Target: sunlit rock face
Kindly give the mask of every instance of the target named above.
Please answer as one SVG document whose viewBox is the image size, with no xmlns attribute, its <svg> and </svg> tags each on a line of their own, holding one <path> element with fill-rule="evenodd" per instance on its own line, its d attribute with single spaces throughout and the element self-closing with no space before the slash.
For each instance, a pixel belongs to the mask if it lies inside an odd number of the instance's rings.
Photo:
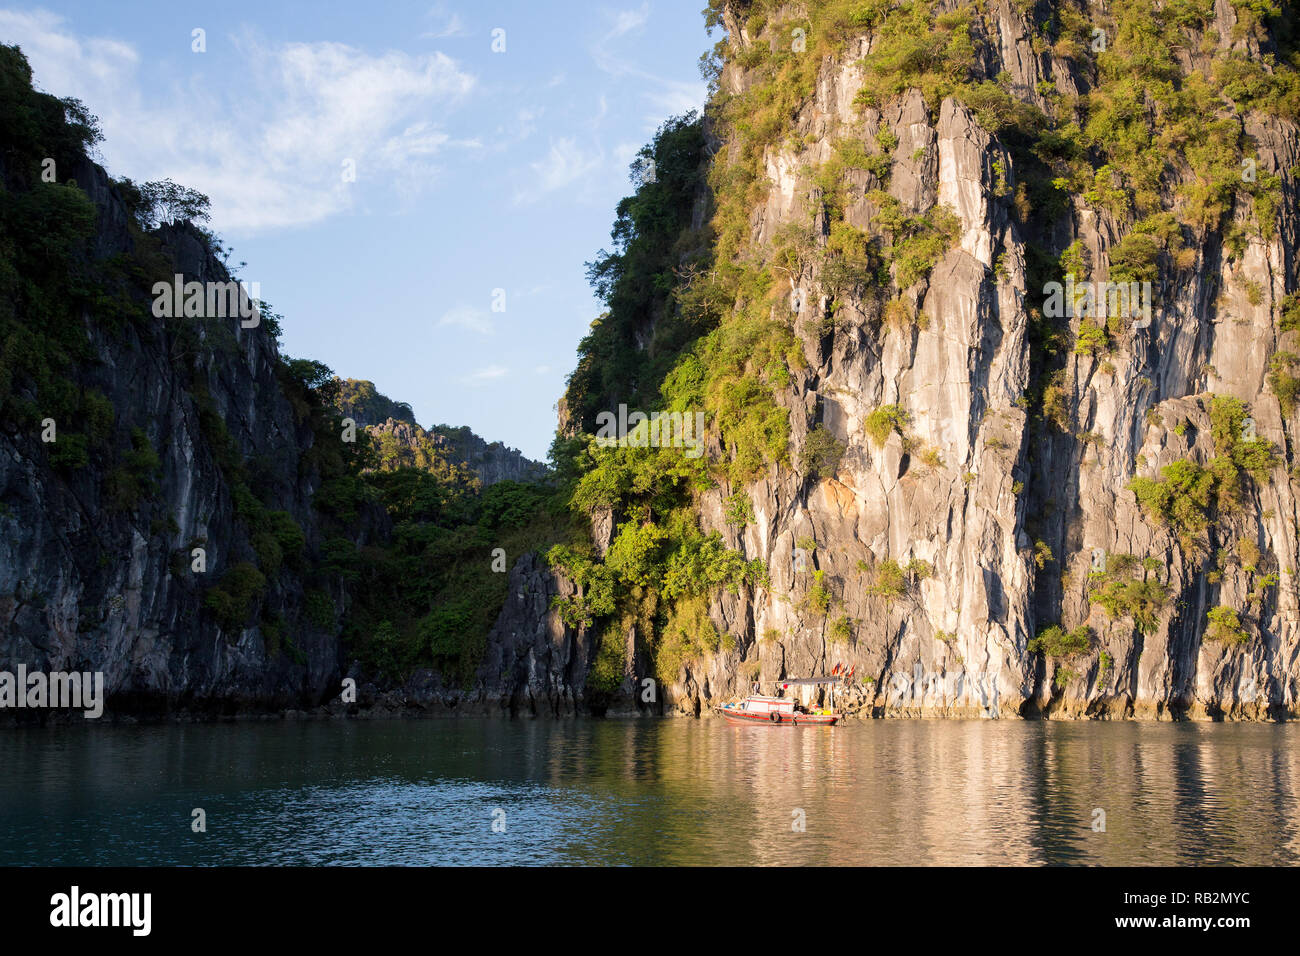
<svg viewBox="0 0 1300 956">
<path fill-rule="evenodd" d="M 1297 507 L 1288 467 L 1295 426 L 1267 382 L 1270 357 L 1289 346 L 1281 324 L 1282 301 L 1296 283 L 1297 205 L 1292 168 L 1300 165 L 1300 136 L 1292 124 L 1252 110 L 1240 116 L 1262 176 L 1286 173 L 1271 230 L 1258 229 L 1248 199 L 1235 203 L 1227 222 L 1244 227 L 1234 249 L 1214 230 L 1201 230 L 1154 284 L 1149 323 L 1125 315 L 1103 353 L 1067 347 L 1052 380 L 1064 415 L 1058 425 L 1044 425 L 1043 381 L 1035 382 L 1030 279 L 1031 238 L 1015 208 L 1018 169 L 1011 150 L 954 97 L 929 106 L 915 90 L 874 109 L 852 107 L 874 37 L 865 34 L 825 61 L 789 132 L 762 158 L 769 189 L 751 216 L 753 243 L 769 243 L 790 223 L 818 220 L 816 197 L 798 171 L 826 161 L 838 136 L 875 144 L 882 128 L 897 140 L 887 184 L 854 169 L 846 222 L 867 229 L 878 210 L 864 194 L 883 187 L 914 214 L 946 205 L 961 221 L 955 240 L 924 281 L 902 291 L 913 321 L 891 322 L 878 298 L 842 296 L 831 317 L 814 266 L 789 279 L 797 328 L 808 364 L 780 400 L 791 410 L 791 462 L 797 462 L 811 429 L 821 424 L 846 446 L 833 476 L 806 479 L 797 468 L 774 468 L 746 488 L 755 519 L 743 527 L 727 522 L 721 488 L 702 496 L 701 525 L 769 568 L 770 586 L 716 597 L 710 616 L 735 643 L 685 665 L 665 695 L 669 712 L 707 713 L 713 703 L 747 693 L 753 681 L 853 670 L 851 688 L 838 702 L 863 715 L 1013 716 L 1267 719 L 1296 714 L 1300 674 L 1297 627 Z M 1221 508 L 1201 546 L 1187 548 L 1174 528 L 1147 515 L 1129 484 L 1183 458 L 1206 464 L 1217 455 L 1210 416 L 1213 395 L 1245 401 L 1254 435 L 1274 443 L 1278 463 L 1247 484 L 1236 508 Z M 1041 107 L 1044 80 L 1066 96 L 1088 92 L 1074 63 L 1032 43 L 1039 27 L 1005 0 L 993 0 L 981 26 L 994 41 L 979 71 L 1024 101 Z M 1132 226 L 1074 195 L 1049 244 L 1059 250 L 1077 241 L 1094 280 L 1106 280 L 1111 251 Z M 1122 610 L 1112 615 L 1093 593 L 1109 580 L 1159 583 L 1168 596 L 1144 627 Z M 1255 39 L 1234 37 L 1234 7 L 1220 1 L 1212 26 L 1220 39 L 1178 54 L 1188 70 L 1230 49 L 1259 53 Z M 1055 656 L 1031 651 L 1030 641 L 1057 623 L 1067 632 L 1089 627 L 1087 650 Z M 871 411 L 893 403 L 905 408 L 911 423 L 877 446 L 863 430 Z M 884 561 L 920 569 L 896 597 L 871 593 Z M 1237 610 L 1244 639 L 1227 642 L 1209 630 L 1207 615 L 1218 606 Z M 830 614 L 810 615 L 800 608 L 818 571 L 833 600 Z M 750 87 L 744 68 L 725 66 L 720 85 L 733 93 Z M 747 5 L 735 2 L 722 19 L 733 37 L 743 34 Z M 1171 181 L 1165 208 L 1178 212 Z M 1072 344 L 1082 318 L 1068 320 Z"/>
</svg>

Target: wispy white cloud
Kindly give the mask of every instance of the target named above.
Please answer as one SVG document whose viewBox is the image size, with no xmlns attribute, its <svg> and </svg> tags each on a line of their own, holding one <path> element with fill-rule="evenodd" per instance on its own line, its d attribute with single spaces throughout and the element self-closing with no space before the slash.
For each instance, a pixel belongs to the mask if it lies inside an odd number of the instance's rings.
<svg viewBox="0 0 1300 956">
<path fill-rule="evenodd" d="M 132 46 L 116 39 L 79 37 L 65 19 L 45 11 L 0 11 L 0 35 L 24 48 L 40 86 L 54 94 L 78 96 L 100 114 L 106 137 L 103 151 L 114 173 L 142 180 L 169 177 L 210 195 L 213 224 L 220 231 L 238 235 L 317 222 L 351 207 L 358 184 L 427 184 L 438 171 L 431 159 L 456 144 L 428 117 L 431 111 L 450 108 L 473 88 L 476 80 L 442 52 L 417 55 L 391 51 L 376 55 L 334 42 L 266 44 L 252 36 L 232 38 L 233 48 L 246 67 L 255 94 L 208 89 L 197 76 L 186 87 L 152 88 L 140 74 L 140 57 Z M 357 182 L 349 182 L 343 167 L 350 160 Z"/>
<path fill-rule="evenodd" d="M 521 140 L 526 138 L 536 131 L 538 122 L 545 112 L 545 107 L 536 107 L 517 109 L 514 128 L 509 130 L 503 126 L 498 128 L 498 134 L 504 136 L 508 131 L 516 139 Z"/>
<path fill-rule="evenodd" d="M 483 385 L 502 378 L 509 374 L 509 368 L 499 365 L 491 365 L 479 369 L 463 378 L 463 382 L 473 385 Z"/>
<path fill-rule="evenodd" d="M 530 165 L 531 175 L 520 185 L 515 194 L 515 202 L 520 204 L 534 202 L 549 194 L 566 187 L 592 174 L 601 167 L 604 160 L 604 151 L 598 146 L 584 149 L 573 137 L 561 137 L 550 140 L 548 155 Z"/>
<path fill-rule="evenodd" d="M 34 78 L 40 87 L 57 95 L 79 95 L 72 90 L 78 87 L 81 94 L 88 92 L 85 81 L 92 81 L 107 94 L 117 93 L 122 79 L 138 66 L 140 57 L 130 44 L 111 38 L 79 38 L 64 30 L 62 17 L 45 10 L 23 11 L 0 9 L 0 33 L 7 43 L 17 43 L 39 74 Z"/>
<path fill-rule="evenodd" d="M 450 326 L 462 328 L 485 335 L 490 335 L 495 331 L 490 317 L 486 311 L 463 304 L 459 304 L 445 312 L 438 321 L 438 326 Z"/>
<path fill-rule="evenodd" d="M 613 16 L 613 22 L 611 28 L 602 39 L 606 43 L 631 33 L 638 32 L 645 26 L 649 18 L 649 3 L 643 3 L 640 8 L 633 10 L 618 11 Z"/>
<path fill-rule="evenodd" d="M 613 148 L 613 157 L 615 162 L 624 167 L 630 166 L 633 161 L 637 156 L 641 148 L 641 144 L 630 142 L 620 142 Z"/>
<path fill-rule="evenodd" d="M 554 135 L 549 139 L 547 153 L 529 165 L 514 195 L 515 203 L 521 205 L 537 202 L 548 195 L 578 184 L 587 186 L 593 181 L 604 181 L 610 174 L 609 159 L 622 170 L 634 159 L 639 147 L 621 143 L 608 151 L 601 142 L 602 132 L 611 109 L 608 94 L 600 92 L 586 117 L 584 134 Z M 640 7 L 616 12 L 609 16 L 609 26 L 590 47 L 590 54 L 597 68 L 612 77 L 631 80 L 641 88 L 643 97 L 653 109 L 645 118 L 647 129 L 654 129 L 670 115 L 677 115 L 702 107 L 706 94 L 706 84 L 679 81 L 657 76 L 636 66 L 625 49 L 626 41 L 642 33 L 649 20 L 649 4 L 643 3 Z M 532 133 L 541 111 L 521 110 L 518 114 L 516 127 L 520 140 Z M 619 102 L 626 102 L 626 97 L 619 95 Z"/>
<path fill-rule="evenodd" d="M 707 93 L 706 84 L 702 81 L 694 82 L 682 81 L 656 75 L 637 66 L 626 51 L 616 49 L 620 40 L 641 33 L 649 19 L 649 6 L 644 2 L 640 8 L 614 13 L 610 27 L 590 48 L 591 57 L 599 69 L 613 77 L 627 77 L 641 82 L 644 86 L 643 95 L 654 108 L 654 113 L 647 116 L 647 124 L 652 129 L 670 115 L 678 115 L 703 106 Z"/>
<path fill-rule="evenodd" d="M 437 25 L 434 28 L 421 34 L 421 38 L 439 39 L 468 36 L 470 32 L 458 12 L 448 10 L 446 4 L 438 2 L 427 12 L 426 17 Z"/>
</svg>

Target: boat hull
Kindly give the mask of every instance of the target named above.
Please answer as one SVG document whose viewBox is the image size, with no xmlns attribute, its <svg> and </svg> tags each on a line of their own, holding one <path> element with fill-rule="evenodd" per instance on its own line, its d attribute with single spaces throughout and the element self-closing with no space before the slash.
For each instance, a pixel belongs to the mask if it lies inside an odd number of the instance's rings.
<svg viewBox="0 0 1300 956">
<path fill-rule="evenodd" d="M 740 709 L 719 707 L 715 709 L 730 723 L 739 724 L 778 726 L 819 725 L 828 726 L 835 724 L 839 720 L 839 715 L 817 715 L 797 713 L 793 714 L 783 713 L 748 713 Z"/>
</svg>

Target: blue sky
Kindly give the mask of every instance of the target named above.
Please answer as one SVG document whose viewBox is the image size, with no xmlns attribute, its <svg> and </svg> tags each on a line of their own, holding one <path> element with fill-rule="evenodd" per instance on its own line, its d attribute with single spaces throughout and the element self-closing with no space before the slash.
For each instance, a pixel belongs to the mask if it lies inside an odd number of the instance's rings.
<svg viewBox="0 0 1300 956">
<path fill-rule="evenodd" d="M 384 2 L 333 4 L 230 0 L 217 4 L 58 2 L 16 6 L 0 3 L 0 40 L 24 48 L 39 87 L 60 96 L 77 96 L 101 119 L 106 138 L 99 157 L 111 174 L 141 181 L 169 177 L 212 197 L 212 226 L 233 249 L 231 262 L 285 318 L 282 342 L 287 355 L 323 360 L 342 376 L 371 379 L 389 397 L 411 403 L 421 424 L 469 424 L 477 433 L 543 459 L 555 429 L 555 410 L 579 340 L 601 308 L 586 285 L 583 264 L 606 244 L 616 202 L 631 190 L 627 165 L 663 120 L 703 104 L 697 58 L 711 44 L 700 13 L 705 0 L 654 0 L 611 5 L 556 2 Z M 492 51 L 496 29 L 504 30 L 504 52 Z M 504 311 L 492 311 L 496 289 L 504 289 Z M 195 29 L 202 29 L 205 52 L 193 52 Z"/>
</svg>

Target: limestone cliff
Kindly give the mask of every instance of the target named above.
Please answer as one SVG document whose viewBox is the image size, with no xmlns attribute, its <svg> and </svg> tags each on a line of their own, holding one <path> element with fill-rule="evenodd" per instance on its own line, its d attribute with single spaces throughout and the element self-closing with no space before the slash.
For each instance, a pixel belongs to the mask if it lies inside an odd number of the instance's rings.
<svg viewBox="0 0 1300 956">
<path fill-rule="evenodd" d="M 526 527 L 547 491 L 503 480 L 536 475 L 541 467 L 464 429 L 443 435 L 403 423 L 401 449 L 428 452 L 410 468 L 384 470 L 366 433 L 342 422 L 338 399 L 409 416 L 409 406 L 347 392 L 324 364 L 280 354 L 278 314 L 244 295 L 224 299 L 234 286 L 219 239 L 201 226 L 207 199 L 170 182 L 141 184 L 112 179 L 86 156 L 98 137 L 93 116 L 79 103 L 38 92 L 21 50 L 0 44 L 0 672 L 101 672 L 110 715 L 166 713 L 225 714 L 319 707 L 340 697 L 345 674 L 387 691 L 421 666 L 435 666 L 448 684 L 462 688 L 482 659 L 486 635 L 506 595 L 506 574 L 490 570 L 487 544 L 510 546 L 512 558 L 534 545 Z M 12 711 L 8 700 L 0 719 L 45 719 L 49 709 Z"/>
<path fill-rule="evenodd" d="M 832 134 L 876 140 L 886 128 L 897 139 L 887 191 L 913 211 L 945 203 L 960 217 L 960 238 L 905 300 L 929 325 L 891 326 L 860 301 L 845 302 L 832 335 L 812 334 L 807 320 L 798 324 L 809 367 L 790 389 L 794 445 L 819 421 L 847 446 L 834 475 L 814 483 L 780 470 L 747 489 L 758 520 L 740 533 L 726 527 L 718 493 L 704 498 L 703 519 L 772 567 L 772 589 L 717 604 L 718 621 L 758 638 L 771 627 L 789 636 L 752 646 L 767 673 L 821 673 L 840 662 L 875 680 L 860 691 L 872 710 L 949 714 L 1222 714 L 1245 718 L 1296 713 L 1300 674 L 1296 568 L 1300 566 L 1295 488 L 1286 466 L 1295 422 L 1266 383 L 1270 357 L 1285 343 L 1281 304 L 1296 287 L 1298 129 L 1292 122 L 1247 109 L 1233 116 L 1253 143 L 1258 175 L 1282 177 L 1276 221 L 1255 229 L 1250 205 L 1238 202 L 1221 228 L 1190 237 L 1191 254 L 1162 270 L 1150 326 L 1123 328 L 1104 357 L 1070 350 L 1058 379 L 1069 414 L 1065 429 L 1032 426 L 1025 406 L 1033 385 L 1026 244 L 1031 234 L 1013 210 L 1018 169 L 1012 153 L 952 96 L 942 99 L 934 119 L 917 91 L 861 113 L 851 108 L 862 78 L 857 56 L 872 50 L 868 36 L 819 68 L 815 90 L 794 119 L 805 150 L 769 153 L 770 192 L 754 214 L 754 237 L 761 242 L 805 209 L 809 195 L 790 171 L 812 156 L 828 159 Z M 1283 452 L 1234 513 L 1223 514 L 1200 548 L 1184 549 L 1173 532 L 1145 515 L 1128 484 L 1182 458 L 1208 463 L 1216 454 L 1208 413 L 1210 392 L 1248 402 L 1257 432 Z M 994 0 L 976 25 L 986 38 L 983 75 L 1032 103 L 1046 81 L 1067 95 L 1089 89 L 1088 69 L 1034 44 L 1041 20 L 1008 2 Z M 1170 599 L 1145 634 L 1130 615 L 1113 616 L 1089 598 L 1094 550 L 1149 559 Z M 831 645 L 824 622 L 809 624 L 781 595 L 802 591 L 793 567 L 796 544 L 804 535 L 816 542 L 809 567 L 826 571 L 856 627 L 852 642 Z M 1077 241 L 1102 280 L 1128 225 L 1076 195 L 1054 228 L 1061 247 Z M 1234 39 L 1235 11 L 1220 0 L 1205 33 L 1219 39 L 1178 55 L 1185 71 L 1212 70 L 1214 54 L 1229 48 L 1260 56 L 1255 38 Z M 933 570 L 898 599 L 870 595 L 856 564 L 923 560 Z M 1069 662 L 1045 662 L 1026 648 L 1043 626 L 1091 627 L 1094 646 Z M 740 651 L 690 670 L 679 688 L 689 699 L 736 691 Z M 1241 610 L 1248 638 L 1235 647 L 1207 640 L 1207 612 L 1216 605 Z M 896 402 L 911 422 L 874 448 L 862 427 L 871 410 Z M 1162 187 L 1165 208 L 1180 210 L 1176 184 L 1190 172 L 1176 163 Z M 1244 538 L 1266 557 L 1261 560 L 1216 559 Z M 845 210 L 848 222 L 866 228 L 875 209 L 864 199 Z M 1280 570 L 1278 584 L 1249 599 L 1262 574 Z M 1238 250 L 1227 249 L 1222 234 L 1236 225 L 1246 234 Z M 809 269 L 794 282 L 817 289 L 818 273 Z M 744 71 L 732 68 L 723 82 L 744 83 Z M 1038 565 L 1038 541 L 1054 556 Z M 1107 7 L 1090 7 L 1100 24 Z M 915 449 L 934 450 L 931 465 Z M 814 294 L 800 311 L 819 307 Z M 1082 318 L 1069 328 L 1077 342 Z"/>
<path fill-rule="evenodd" d="M 714 103 L 705 122 L 714 190 L 695 201 L 720 206 L 716 188 L 745 174 L 739 148 L 775 102 L 791 104 L 761 148 L 736 249 L 769 269 L 769 314 L 796 334 L 800 354 L 775 399 L 789 414 L 789 450 L 748 481 L 719 480 L 695 499 L 701 526 L 768 569 L 766 583 L 713 594 L 708 614 L 724 645 L 685 657 L 666 690 L 669 708 L 697 714 L 759 680 L 851 670 L 850 707 L 874 715 L 1274 718 L 1300 711 L 1299 517 L 1291 462 L 1295 422 L 1300 156 L 1291 7 L 1267 20 L 1243 4 L 1060 3 L 752 4 L 737 1 L 711 5 L 726 34 Z M 1150 282 L 1149 322 L 1139 304 L 1053 312 L 1050 282 Z M 655 628 L 631 625 L 622 698 L 629 703 L 651 667 Z M 565 397 L 567 433 L 591 429 L 573 407 L 614 408 L 624 395 L 594 385 Z M 883 276 L 845 282 L 843 249 L 859 236 L 865 258 L 884 247 Z M 538 677 L 530 650 L 528 687 L 574 689 L 567 657 Z M 599 554 L 627 514 L 592 513 Z M 904 242 L 947 237 L 939 253 L 916 267 Z M 710 456 L 725 463 L 740 445 L 711 431 Z M 1244 70 L 1261 89 L 1290 90 L 1269 98 L 1246 94 L 1232 79 Z M 635 333 L 643 348 L 674 306 Z M 549 646 L 569 645 L 575 635 L 560 627 Z M 1123 83 L 1138 62 L 1151 72 Z M 729 99 L 750 112 L 726 114 Z"/>
<path fill-rule="evenodd" d="M 127 325 L 111 325 L 109 307 L 103 302 L 76 305 L 66 320 L 95 358 L 75 369 L 75 392 L 85 409 L 105 409 L 97 426 L 80 416 L 51 415 L 44 395 L 15 378 L 15 397 L 32 401 L 36 418 L 51 418 L 58 430 L 46 444 L 39 425 L 7 413 L 0 443 L 0 668 L 102 671 L 113 711 L 148 711 L 178 706 L 204 712 L 312 704 L 337 687 L 340 651 L 336 628 L 317 625 L 304 612 L 302 568 L 285 553 L 282 573 L 262 580 L 261 616 L 223 627 L 203 606 L 208 592 L 236 568 L 252 568 L 258 529 L 244 520 L 222 457 L 252 463 L 261 508 L 279 513 L 309 553 L 319 545 L 310 505 L 320 475 L 298 464 L 315 439 L 282 390 L 276 344 L 266 325 L 246 329 L 237 318 L 207 323 L 153 319 L 145 302 Z M 79 188 L 96 206 L 94 265 L 130 254 L 133 247 L 123 195 L 98 166 L 85 161 L 73 171 Z M 167 268 L 200 282 L 230 279 L 206 238 L 189 226 L 164 227 L 156 237 Z M 80 464 L 57 457 L 61 449 L 74 449 L 91 434 L 90 453 Z"/>
<path fill-rule="evenodd" d="M 159 274 L 226 281 L 212 238 L 188 225 L 132 229 L 130 189 L 76 156 L 60 161 L 86 198 L 32 185 L 42 151 L 23 152 L 0 130 L 5 257 L 57 244 L 21 241 L 39 212 L 94 207 L 85 255 L 0 272 L 20 293 L 1 313 L 0 662 L 101 671 L 122 709 L 335 706 L 341 676 L 357 677 L 363 710 L 533 713 L 703 713 L 762 679 L 849 674 L 839 703 L 858 715 L 1283 718 L 1300 711 L 1300 525 L 1293 454 L 1299 386 L 1300 97 L 1293 7 L 1232 0 L 1023 0 L 781 3 L 711 0 L 708 17 L 724 30 L 706 116 L 667 123 L 643 160 L 656 160 L 589 274 L 610 310 L 593 324 L 561 405 L 557 479 L 591 543 L 581 548 L 543 501 L 552 490 L 511 488 L 534 464 L 454 428 L 419 429 L 401 404 L 370 404 L 369 430 L 397 456 L 426 454 L 474 471 L 492 496 L 417 467 L 383 475 L 342 447 L 317 401 L 329 392 L 323 367 L 281 359 L 273 336 L 232 323 L 152 323 L 142 293 Z M 625 407 L 705 415 L 704 457 L 632 436 L 611 451 L 594 441 L 598 417 Z M 55 297 L 41 269 L 63 282 L 59 362 L 43 362 L 26 337 Z M 56 405 L 64 446 L 45 447 L 40 423 Z M 86 293 L 82 270 L 111 266 L 113 279 Z M 490 552 L 509 537 L 509 570 L 490 570 Z M 186 566 L 195 546 L 208 550 L 207 579 Z"/>
</svg>

